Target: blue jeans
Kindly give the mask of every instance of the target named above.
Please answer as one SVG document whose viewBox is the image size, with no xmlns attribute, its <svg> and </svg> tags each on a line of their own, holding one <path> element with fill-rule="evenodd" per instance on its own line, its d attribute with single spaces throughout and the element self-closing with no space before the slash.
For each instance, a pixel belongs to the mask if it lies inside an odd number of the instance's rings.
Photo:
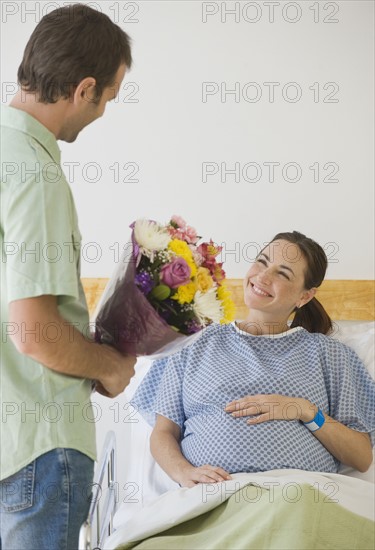
<svg viewBox="0 0 375 550">
<path fill-rule="evenodd" d="M 88 513 L 92 488 L 94 463 L 92 459 L 73 449 L 58 448 L 42 455 L 15 474 L 0 482 L 0 550 L 77 550 L 80 526 L 85 520 Z"/>
</svg>

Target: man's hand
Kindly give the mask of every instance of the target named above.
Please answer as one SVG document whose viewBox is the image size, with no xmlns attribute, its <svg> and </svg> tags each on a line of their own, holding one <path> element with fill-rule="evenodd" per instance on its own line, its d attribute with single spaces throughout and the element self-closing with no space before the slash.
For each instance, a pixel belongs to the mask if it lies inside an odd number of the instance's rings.
<svg viewBox="0 0 375 550">
<path fill-rule="evenodd" d="M 51 295 L 44 295 L 39 297 L 17 300 L 10 303 L 9 308 L 9 320 L 14 328 L 11 338 L 13 343 L 21 354 L 25 354 L 46 367 L 56 372 L 67 375 L 97 381 L 97 391 L 108 397 L 114 397 L 121 393 L 129 383 L 131 378 L 134 374 L 135 357 L 125 356 L 109 346 L 96 343 L 82 334 L 59 314 L 56 297 Z M 52 340 L 47 340 L 45 327 L 54 327 L 59 337 Z"/>
<path fill-rule="evenodd" d="M 108 367 L 102 377 L 95 381 L 95 391 L 107 397 L 113 398 L 123 392 L 130 382 L 130 380 L 135 373 L 134 367 L 136 363 L 137 358 L 132 356 L 122 356 L 114 349 L 106 345 L 101 346 L 104 357 L 103 361 L 106 361 Z"/>
</svg>

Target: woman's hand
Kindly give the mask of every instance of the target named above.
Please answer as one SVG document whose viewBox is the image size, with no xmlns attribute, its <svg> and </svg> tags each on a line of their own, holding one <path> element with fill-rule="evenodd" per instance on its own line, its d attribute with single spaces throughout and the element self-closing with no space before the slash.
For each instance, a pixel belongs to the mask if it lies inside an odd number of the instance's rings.
<svg viewBox="0 0 375 550">
<path fill-rule="evenodd" d="M 184 487 L 193 487 L 199 483 L 212 483 L 221 482 L 232 479 L 228 472 L 227 473 L 224 469 L 207 464 L 200 467 L 195 467 L 190 464 L 180 470 L 182 471 L 176 477 L 179 484 Z"/>
<path fill-rule="evenodd" d="M 293 397 L 277 394 L 260 394 L 258 395 L 250 395 L 228 403 L 225 408 L 225 412 L 232 414 L 233 417 L 239 417 L 252 416 L 247 421 L 248 424 L 256 424 L 273 420 L 299 420 L 306 422 L 312 421 L 319 409 L 306 399 Z"/>
<path fill-rule="evenodd" d="M 243 397 L 230 403 L 223 409 L 234 417 L 252 416 L 247 420 L 247 424 L 256 424 L 273 420 L 300 420 L 305 423 L 313 420 L 318 410 L 317 406 L 306 399 L 286 396 L 277 394 L 262 394 Z M 372 462 L 372 448 L 369 434 L 360 432 L 352 429 L 324 414 L 325 422 L 322 427 L 311 434 L 318 439 L 327 450 L 339 461 L 362 472 L 366 472 Z"/>
<path fill-rule="evenodd" d="M 180 444 L 181 433 L 179 426 L 169 419 L 157 413 L 155 426 L 152 432 L 150 440 L 150 447 L 152 455 L 164 471 L 175 481 L 184 487 L 193 487 L 199 483 L 213 483 L 220 482 L 231 479 L 230 474 L 220 467 L 214 466 L 207 464 L 200 467 L 194 467 L 182 454 Z"/>
</svg>

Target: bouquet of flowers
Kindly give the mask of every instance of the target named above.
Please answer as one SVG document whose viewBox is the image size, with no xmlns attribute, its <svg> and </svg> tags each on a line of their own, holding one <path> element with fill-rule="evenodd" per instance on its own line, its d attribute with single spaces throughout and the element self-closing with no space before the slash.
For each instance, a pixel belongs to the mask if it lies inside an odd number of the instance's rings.
<svg viewBox="0 0 375 550">
<path fill-rule="evenodd" d="M 191 227 L 179 216 L 173 216 L 167 225 L 162 225 L 154 221 L 141 219 L 136 221 L 131 225 L 132 231 L 130 259 L 124 255 L 117 270 L 107 286 L 96 317 L 96 341 L 108 343 L 120 351 L 132 355 L 169 354 L 186 345 L 188 339 L 211 323 L 228 323 L 234 319 L 234 305 L 225 284 L 225 273 L 221 264 L 215 259 L 222 250 L 211 241 L 197 244 L 200 239 L 195 230 Z"/>
</svg>

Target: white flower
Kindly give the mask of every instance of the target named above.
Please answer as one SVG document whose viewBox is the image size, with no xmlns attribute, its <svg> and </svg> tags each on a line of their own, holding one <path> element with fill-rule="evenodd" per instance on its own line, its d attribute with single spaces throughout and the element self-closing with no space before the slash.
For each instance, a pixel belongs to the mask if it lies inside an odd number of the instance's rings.
<svg viewBox="0 0 375 550">
<path fill-rule="evenodd" d="M 206 324 L 206 320 L 208 319 L 213 321 L 219 323 L 222 318 L 224 313 L 221 301 L 217 299 L 216 294 L 216 289 L 211 287 L 207 292 L 203 293 L 201 291 L 197 291 L 194 298 L 194 311 L 199 320 L 202 324 Z"/>
<path fill-rule="evenodd" d="M 154 253 L 167 248 L 169 241 L 170 243 L 171 238 L 167 229 L 155 222 L 143 219 L 135 221 L 134 232 L 135 239 L 139 246 L 141 253 L 149 257 L 153 262 Z"/>
</svg>

